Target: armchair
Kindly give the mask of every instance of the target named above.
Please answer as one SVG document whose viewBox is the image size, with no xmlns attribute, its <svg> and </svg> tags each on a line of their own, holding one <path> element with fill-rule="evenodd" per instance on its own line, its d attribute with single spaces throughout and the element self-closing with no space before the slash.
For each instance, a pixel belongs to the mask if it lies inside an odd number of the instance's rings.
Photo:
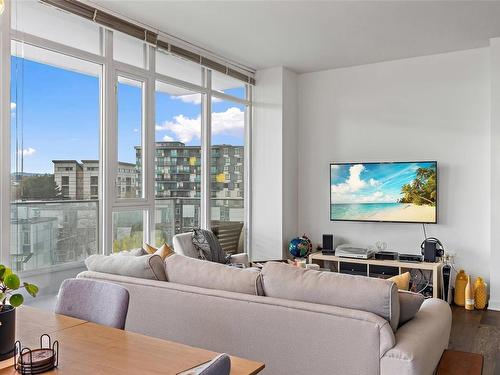
<svg viewBox="0 0 500 375">
<path fill-rule="evenodd" d="M 178 234 L 173 237 L 173 245 L 175 253 L 183 255 L 189 257 L 194 258 L 198 258 L 199 252 L 194 246 L 192 242 L 192 232 Z M 232 254 L 230 259 L 230 263 L 241 263 L 248 267 L 249 263 L 248 254 L 244 253 L 240 253 L 238 254 Z"/>
</svg>

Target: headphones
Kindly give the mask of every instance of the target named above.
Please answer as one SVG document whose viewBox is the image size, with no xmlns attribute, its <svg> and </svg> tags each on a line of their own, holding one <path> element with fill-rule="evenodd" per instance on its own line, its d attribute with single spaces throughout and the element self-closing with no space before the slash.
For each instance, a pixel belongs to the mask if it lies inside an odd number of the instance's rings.
<svg viewBox="0 0 500 375">
<path fill-rule="evenodd" d="M 434 244 L 436 251 L 436 256 L 441 258 L 444 254 L 444 247 L 440 241 L 440 240 L 434 237 L 427 237 L 421 244 L 421 251 L 423 256 L 424 254 L 424 250 L 426 243 Z"/>
</svg>

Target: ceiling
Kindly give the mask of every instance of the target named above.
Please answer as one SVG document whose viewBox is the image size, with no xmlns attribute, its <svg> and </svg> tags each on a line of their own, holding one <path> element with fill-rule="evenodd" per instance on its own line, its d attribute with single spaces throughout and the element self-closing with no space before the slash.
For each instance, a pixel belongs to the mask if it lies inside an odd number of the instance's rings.
<svg viewBox="0 0 500 375">
<path fill-rule="evenodd" d="M 315 71 L 480 47 L 488 45 L 488 39 L 500 35 L 500 1 L 474 1 L 324 1 L 320 2 L 304 1 L 174 1 L 129 0 L 125 1 L 93 0 L 94 4 L 120 14 L 204 48 L 218 55 L 255 69 L 277 66 L 285 66 L 299 73 Z"/>
</svg>

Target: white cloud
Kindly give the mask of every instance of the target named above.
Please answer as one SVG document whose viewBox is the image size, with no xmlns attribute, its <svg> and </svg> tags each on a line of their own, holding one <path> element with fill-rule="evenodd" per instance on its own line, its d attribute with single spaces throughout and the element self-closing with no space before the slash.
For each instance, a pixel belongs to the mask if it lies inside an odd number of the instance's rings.
<svg viewBox="0 0 500 375">
<path fill-rule="evenodd" d="M 200 139 L 201 135 L 201 116 L 199 115 L 195 118 L 190 118 L 181 114 L 174 117 L 172 121 L 168 121 L 156 126 L 156 132 L 167 131 L 173 133 L 174 137 L 165 136 L 185 143 L 192 141 L 195 138 Z M 212 135 L 219 135 L 223 134 L 237 136 L 243 136 L 244 122 L 244 112 L 240 109 L 236 107 L 232 107 L 223 112 L 216 112 L 212 113 Z"/>
<path fill-rule="evenodd" d="M 17 105 L 16 104 L 15 102 L 11 102 L 10 104 L 10 108 L 12 112 L 13 111 L 15 110 Z"/>
<path fill-rule="evenodd" d="M 202 95 L 200 94 L 187 94 L 189 95 L 173 96 L 171 97 L 174 99 L 180 100 L 185 103 L 200 104 Z"/>
<path fill-rule="evenodd" d="M 163 141 L 166 142 L 172 142 L 175 140 L 170 136 L 166 135 L 163 137 Z"/>
<path fill-rule="evenodd" d="M 332 193 L 336 193 L 343 194 L 351 192 L 352 193 L 357 191 L 361 189 L 366 186 L 366 181 L 362 180 L 360 175 L 366 168 L 361 164 L 357 164 L 349 167 L 349 175 L 348 179 L 344 182 L 336 185 L 332 185 L 331 189 Z"/>
<path fill-rule="evenodd" d="M 244 125 L 244 111 L 236 107 L 232 107 L 223 112 L 216 112 L 212 114 L 212 133 L 215 135 L 222 134 L 239 135 L 243 135 Z"/>
<path fill-rule="evenodd" d="M 372 178 L 370 178 L 369 181 L 370 186 L 375 187 L 375 186 L 379 186 L 380 184 L 380 182 Z"/>
<path fill-rule="evenodd" d="M 19 154 L 25 157 L 28 157 L 34 155 L 36 153 L 36 149 L 32 148 L 33 147 L 29 147 L 25 149 L 19 151 Z"/>
<path fill-rule="evenodd" d="M 180 100 L 185 103 L 189 103 L 198 105 L 201 104 L 202 94 L 194 93 L 196 94 L 188 94 L 186 95 L 172 96 L 173 100 L 174 99 Z M 212 97 L 212 103 L 215 103 L 223 101 L 222 100 L 218 98 L 214 97 Z"/>
</svg>

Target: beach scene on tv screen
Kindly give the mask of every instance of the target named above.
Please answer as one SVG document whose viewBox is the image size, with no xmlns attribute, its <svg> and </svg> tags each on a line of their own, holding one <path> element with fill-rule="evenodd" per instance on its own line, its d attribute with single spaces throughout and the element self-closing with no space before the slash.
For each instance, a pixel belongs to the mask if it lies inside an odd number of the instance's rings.
<svg viewBox="0 0 500 375">
<path fill-rule="evenodd" d="M 332 220 L 386 221 L 431 223 L 436 221 L 437 183 L 436 162 L 417 162 L 405 163 L 373 163 L 331 164 L 331 201 L 330 214 Z"/>
</svg>

